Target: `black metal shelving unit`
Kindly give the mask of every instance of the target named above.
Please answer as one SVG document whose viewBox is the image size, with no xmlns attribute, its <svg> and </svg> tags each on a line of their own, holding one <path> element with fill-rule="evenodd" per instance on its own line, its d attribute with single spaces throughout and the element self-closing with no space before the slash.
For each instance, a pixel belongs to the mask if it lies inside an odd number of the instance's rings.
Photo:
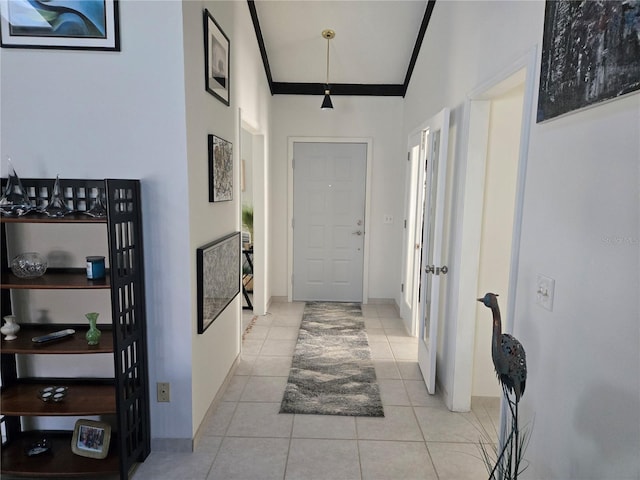
<svg viewBox="0 0 640 480">
<path fill-rule="evenodd" d="M 2 341 L 0 372 L 2 376 L 2 401 L 0 405 L 6 440 L 2 445 L 1 470 L 3 474 L 38 478 L 43 477 L 93 476 L 119 474 L 121 479 L 126 479 L 135 464 L 144 461 L 150 452 L 150 429 L 143 243 L 140 180 L 106 179 L 102 180 L 60 179 L 65 202 L 76 212 L 60 218 L 51 218 L 39 213 L 29 213 L 21 217 L 4 217 L 0 218 L 2 249 L 1 313 L 3 317 L 12 313 L 11 289 L 109 289 L 112 317 L 110 332 L 112 337 L 98 349 L 86 346 L 86 341 L 72 338 L 35 348 L 28 340 Z M 97 414 L 113 414 L 117 424 L 111 443 L 109 456 L 103 460 L 80 457 L 71 452 L 71 432 L 36 431 L 22 432 L 21 417 L 91 414 L 85 405 L 70 403 L 63 409 L 56 405 L 43 409 L 41 405 L 28 401 L 35 387 L 29 385 L 39 382 L 65 381 L 65 378 L 19 378 L 17 364 L 17 355 L 91 354 L 112 352 L 115 376 L 111 379 L 73 379 L 69 381 L 93 400 Z M 18 279 L 10 272 L 7 256 L 7 229 L 12 223 L 31 224 L 105 224 L 108 237 L 109 268 L 105 280 L 88 280 L 82 269 L 56 269 L 35 280 Z M 54 181 L 50 179 L 21 179 L 33 206 L 45 205 L 50 197 Z M 24 452 L 25 445 L 45 433 L 54 445 L 52 453 L 37 457 L 27 457 Z M 93 206 L 98 196 L 105 199 L 106 217 L 94 218 L 84 213 Z M 46 332 L 66 328 L 70 325 L 45 325 L 29 324 L 22 327 Z M 87 328 L 79 325 L 81 333 Z"/>
</svg>

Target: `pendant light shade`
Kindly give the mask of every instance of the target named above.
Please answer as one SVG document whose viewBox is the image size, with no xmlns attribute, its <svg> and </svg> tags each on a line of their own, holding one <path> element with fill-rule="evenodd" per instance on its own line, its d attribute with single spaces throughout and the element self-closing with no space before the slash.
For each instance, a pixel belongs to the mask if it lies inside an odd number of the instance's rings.
<svg viewBox="0 0 640 480">
<path fill-rule="evenodd" d="M 321 106 L 321 110 L 326 110 L 333 109 L 333 105 L 330 96 L 330 91 L 327 87 L 327 89 L 325 89 L 325 93 L 323 101 Z"/>
<path fill-rule="evenodd" d="M 333 105 L 330 96 L 329 73 L 329 46 L 330 40 L 335 37 L 335 32 L 330 29 L 326 29 L 321 32 L 321 36 L 327 40 L 327 52 L 326 75 L 326 81 L 325 85 L 324 98 L 321 106 L 321 110 L 329 110 L 333 109 Z"/>
</svg>

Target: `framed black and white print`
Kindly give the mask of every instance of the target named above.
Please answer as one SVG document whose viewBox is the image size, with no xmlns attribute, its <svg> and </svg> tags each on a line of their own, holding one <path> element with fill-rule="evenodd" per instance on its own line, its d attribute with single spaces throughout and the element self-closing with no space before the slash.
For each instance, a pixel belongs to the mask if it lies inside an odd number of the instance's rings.
<svg viewBox="0 0 640 480">
<path fill-rule="evenodd" d="M 240 232 L 234 232 L 197 249 L 197 300 L 198 322 L 198 333 L 201 334 L 205 331 L 240 292 Z"/>
<path fill-rule="evenodd" d="M 208 10 L 204 9 L 204 16 L 205 65 L 205 82 L 206 90 L 221 101 L 228 106 L 230 105 L 230 43 L 229 39 Z"/>
<path fill-rule="evenodd" d="M 1 47 L 18 48 L 95 50 L 120 51 L 118 0 L 0 0 L 0 43 Z"/>
<path fill-rule="evenodd" d="M 233 199 L 233 150 L 232 143 L 214 135 L 209 134 L 208 139 L 209 171 L 209 202 L 229 201 Z"/>
<path fill-rule="evenodd" d="M 640 89 L 640 1 L 593 1 L 547 0 L 545 6 L 545 14 L 538 103 L 537 122 L 541 122 L 607 101 L 612 100 Z"/>
</svg>

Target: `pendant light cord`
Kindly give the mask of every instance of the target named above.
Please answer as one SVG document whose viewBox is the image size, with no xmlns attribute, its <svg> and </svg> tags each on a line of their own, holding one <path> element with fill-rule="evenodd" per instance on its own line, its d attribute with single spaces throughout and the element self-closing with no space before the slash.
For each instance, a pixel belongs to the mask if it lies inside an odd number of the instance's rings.
<svg viewBox="0 0 640 480">
<path fill-rule="evenodd" d="M 328 89 L 329 81 L 329 48 L 330 38 L 327 38 L 327 64 L 326 83 Z"/>
</svg>

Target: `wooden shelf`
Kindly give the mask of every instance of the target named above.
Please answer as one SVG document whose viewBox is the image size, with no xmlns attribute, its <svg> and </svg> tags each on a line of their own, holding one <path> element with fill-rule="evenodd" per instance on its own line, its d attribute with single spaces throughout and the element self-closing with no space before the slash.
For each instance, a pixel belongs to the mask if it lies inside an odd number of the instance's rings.
<svg viewBox="0 0 640 480">
<path fill-rule="evenodd" d="M 108 272 L 104 279 L 96 280 L 90 280 L 86 278 L 86 269 L 77 268 L 72 269 L 50 269 L 42 276 L 37 278 L 25 279 L 20 278 L 14 275 L 9 271 L 2 272 L 1 276 L 0 287 L 3 289 L 110 289 L 110 283 Z"/>
<path fill-rule="evenodd" d="M 1 454 L 1 471 L 3 475 L 38 478 L 73 477 L 90 477 L 106 475 L 118 475 L 119 469 L 116 442 L 113 434 L 110 444 L 109 455 L 104 459 L 94 459 L 75 455 L 71 449 L 72 432 L 58 432 L 35 431 L 23 433 L 8 445 L 3 446 Z M 44 437 L 52 444 L 51 451 L 37 456 L 28 457 L 25 452 L 29 446 Z"/>
<path fill-rule="evenodd" d="M 16 339 L 8 341 L 3 338 L 0 345 L 0 352 L 4 354 L 81 354 L 113 353 L 113 347 L 112 324 L 97 326 L 102 332 L 99 345 L 89 346 L 85 337 L 86 332 L 90 326 L 88 325 L 81 326 L 74 324 L 36 325 L 22 324 Z M 76 330 L 75 334 L 61 339 L 39 344 L 32 342 L 31 338 L 62 330 L 72 328 Z"/>
<path fill-rule="evenodd" d="M 92 217 L 82 213 L 75 213 L 66 215 L 60 218 L 50 217 L 44 214 L 36 213 L 32 212 L 20 217 L 12 217 L 0 216 L 0 222 L 3 223 L 92 223 L 107 224 L 107 217 L 99 218 Z"/>
<path fill-rule="evenodd" d="M 46 379 L 39 379 L 39 383 L 22 383 L 2 388 L 0 410 L 1 415 L 16 416 L 24 415 L 35 416 L 71 416 L 116 414 L 116 401 L 115 386 L 111 385 L 53 381 L 48 383 Z M 68 387 L 64 400 L 57 402 L 44 402 L 38 396 L 39 391 L 43 388 L 51 385 Z"/>
</svg>

